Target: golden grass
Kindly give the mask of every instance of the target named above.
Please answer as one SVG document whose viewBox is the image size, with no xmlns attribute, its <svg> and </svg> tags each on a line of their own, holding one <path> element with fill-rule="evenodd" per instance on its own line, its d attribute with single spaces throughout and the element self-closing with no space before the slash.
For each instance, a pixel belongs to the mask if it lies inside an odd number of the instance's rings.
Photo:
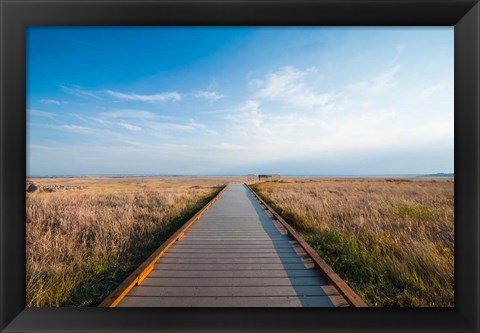
<svg viewBox="0 0 480 333">
<path fill-rule="evenodd" d="M 334 179 L 324 180 L 312 179 L 303 181 L 293 180 L 258 184 L 251 186 L 290 223 L 301 233 L 304 238 L 370 306 L 432 306 L 449 307 L 454 305 L 454 181 L 403 181 Z"/>
<path fill-rule="evenodd" d="M 197 211 L 207 203 L 221 188 L 220 184 L 231 182 L 229 178 L 207 178 L 201 179 L 180 177 L 172 178 L 126 178 L 30 179 L 36 184 L 47 187 L 56 184 L 75 186 L 87 186 L 82 190 L 27 193 L 27 282 L 26 289 L 28 306 L 40 307 L 45 306 L 96 306 L 145 259 Z"/>
</svg>

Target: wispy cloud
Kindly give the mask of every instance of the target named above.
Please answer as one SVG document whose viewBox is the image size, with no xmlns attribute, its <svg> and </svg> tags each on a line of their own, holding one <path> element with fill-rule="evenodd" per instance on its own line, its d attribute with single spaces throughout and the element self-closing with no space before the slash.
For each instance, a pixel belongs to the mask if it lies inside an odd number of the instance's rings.
<svg viewBox="0 0 480 333">
<path fill-rule="evenodd" d="M 370 80 L 364 80 L 351 84 L 347 86 L 348 89 L 360 92 L 367 95 L 371 95 L 378 94 L 385 91 L 388 88 L 392 88 L 395 84 L 394 79 L 397 74 L 400 70 L 401 66 L 396 64 L 387 68 L 382 72 Z"/>
<path fill-rule="evenodd" d="M 92 130 L 92 128 L 83 126 L 75 125 L 62 125 L 62 129 L 63 128 L 67 130 L 74 131 L 88 131 Z"/>
<path fill-rule="evenodd" d="M 197 125 L 192 123 L 192 124 L 173 123 L 163 122 L 151 122 L 146 125 L 155 130 L 159 130 L 188 131 L 192 131 L 201 128 Z"/>
<path fill-rule="evenodd" d="M 106 90 L 105 92 L 111 96 L 119 99 L 137 101 L 155 103 L 161 103 L 170 100 L 175 102 L 181 100 L 181 95 L 177 92 L 167 92 L 147 95 L 117 92 L 119 91 Z"/>
<path fill-rule="evenodd" d="M 390 64 L 393 65 L 397 64 L 400 60 L 402 57 L 407 45 L 403 43 L 401 44 L 396 45 L 395 50 L 395 55 Z"/>
<path fill-rule="evenodd" d="M 61 105 L 66 104 L 69 102 L 57 100 L 51 99 L 42 99 L 41 98 L 40 103 L 47 105 Z"/>
<path fill-rule="evenodd" d="M 61 147 L 42 145 L 32 144 L 28 144 L 28 150 L 31 151 L 42 151 L 61 152 L 65 152 L 70 150 L 66 147 Z"/>
<path fill-rule="evenodd" d="M 371 88 L 373 92 L 377 93 L 382 91 L 387 88 L 391 87 L 393 84 L 393 80 L 395 76 L 399 71 L 400 70 L 400 66 L 398 65 L 394 65 L 387 69 L 383 72 L 374 80 L 372 85 Z"/>
<path fill-rule="evenodd" d="M 440 82 L 424 89 L 421 91 L 421 95 L 425 97 L 428 97 L 435 94 L 440 92 L 443 90 L 447 87 L 447 84 L 443 82 Z"/>
<path fill-rule="evenodd" d="M 279 70 L 269 74 L 263 80 L 257 79 L 250 80 L 250 86 L 257 86 L 258 92 L 256 97 L 262 99 L 266 99 L 283 102 L 298 107 L 312 107 L 325 106 L 333 97 L 332 93 L 320 92 L 314 90 L 311 82 L 318 69 L 312 68 L 302 71 L 297 69 L 292 66 L 285 66 Z"/>
<path fill-rule="evenodd" d="M 243 145 L 236 144 L 230 143 L 219 143 L 221 144 L 217 144 L 211 145 L 212 148 L 221 150 L 225 150 L 229 151 L 231 150 L 242 151 L 251 149 L 251 147 Z"/>
<path fill-rule="evenodd" d="M 260 110 L 261 104 L 257 100 L 247 100 L 241 105 L 237 107 L 230 113 L 223 117 L 233 125 L 229 130 L 234 135 L 238 135 L 239 137 L 243 137 L 250 141 L 258 140 L 264 142 L 263 140 L 268 140 L 271 135 L 268 124 L 264 123 L 269 116 Z"/>
<path fill-rule="evenodd" d="M 136 132 L 140 131 L 143 129 L 140 127 L 132 124 L 121 122 L 120 122 L 116 124 L 131 131 Z"/>
<path fill-rule="evenodd" d="M 142 120 L 159 118 L 163 118 L 166 116 L 161 116 L 149 111 L 142 110 L 128 109 L 119 109 L 121 110 L 117 110 L 101 113 L 100 116 L 104 118 L 113 118 L 136 119 L 140 119 Z"/>
<path fill-rule="evenodd" d="M 51 118 L 55 117 L 55 114 L 51 112 L 48 112 L 35 109 L 28 109 L 27 112 L 27 114 L 36 116 L 40 116 L 44 117 Z"/>
<path fill-rule="evenodd" d="M 95 92 L 90 90 L 86 90 L 79 86 L 75 85 L 63 85 L 63 84 L 59 86 L 63 91 L 69 94 L 79 97 L 83 98 L 101 100 L 102 98 Z"/>
<path fill-rule="evenodd" d="M 210 91 L 200 90 L 195 93 L 195 97 L 199 98 L 203 98 L 208 100 L 211 101 L 215 101 L 224 98 L 224 95 L 214 91 Z"/>
</svg>

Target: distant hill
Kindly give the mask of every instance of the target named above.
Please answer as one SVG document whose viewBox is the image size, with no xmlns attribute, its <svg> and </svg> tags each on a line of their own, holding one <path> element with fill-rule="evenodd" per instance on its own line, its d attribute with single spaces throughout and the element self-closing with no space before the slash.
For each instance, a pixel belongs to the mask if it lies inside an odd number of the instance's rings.
<svg viewBox="0 0 480 333">
<path fill-rule="evenodd" d="M 423 175 L 423 177 L 454 177 L 454 173 L 434 173 L 436 174 L 431 174 Z"/>
</svg>

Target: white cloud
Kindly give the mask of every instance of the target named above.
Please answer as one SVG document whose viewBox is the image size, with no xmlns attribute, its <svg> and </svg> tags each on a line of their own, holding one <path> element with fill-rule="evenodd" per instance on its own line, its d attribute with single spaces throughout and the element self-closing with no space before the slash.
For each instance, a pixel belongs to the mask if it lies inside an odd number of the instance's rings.
<svg viewBox="0 0 480 333">
<path fill-rule="evenodd" d="M 394 65 L 383 72 L 374 80 L 372 85 L 371 88 L 373 92 L 377 93 L 382 91 L 387 88 L 391 87 L 393 83 L 393 79 L 400 69 L 400 65 Z"/>
<path fill-rule="evenodd" d="M 131 94 L 123 93 L 115 91 L 109 90 L 104 91 L 111 96 L 119 99 L 139 101 L 144 102 L 159 103 L 164 102 L 169 100 L 176 101 L 181 100 L 181 95 L 177 92 L 168 92 L 149 95 Z"/>
<path fill-rule="evenodd" d="M 145 124 L 149 127 L 156 130 L 164 130 L 183 131 L 192 131 L 199 128 L 200 127 L 195 124 L 191 124 L 173 123 L 152 122 Z"/>
<path fill-rule="evenodd" d="M 208 91 L 200 90 L 195 93 L 195 97 L 200 98 L 204 98 L 211 101 L 215 101 L 223 98 L 225 96 L 214 91 Z"/>
<path fill-rule="evenodd" d="M 27 114 L 38 116 L 46 117 L 48 118 L 52 118 L 56 116 L 54 113 L 44 111 L 33 109 L 28 109 L 27 112 Z"/>
<path fill-rule="evenodd" d="M 131 131 L 136 132 L 140 131 L 143 129 L 140 127 L 132 124 L 121 122 L 116 124 Z"/>
<path fill-rule="evenodd" d="M 221 144 L 215 144 L 210 146 L 213 148 L 223 150 L 227 150 L 229 151 L 234 150 L 239 151 L 248 150 L 252 147 L 237 144 L 227 143 L 219 143 Z"/>
<path fill-rule="evenodd" d="M 396 64 L 402 57 L 403 54 L 407 46 L 406 44 L 398 44 L 397 46 L 396 44 L 395 50 L 396 52 L 394 57 L 392 61 L 391 62 L 392 65 Z"/>
<path fill-rule="evenodd" d="M 105 118 L 115 118 L 136 119 L 153 119 L 161 117 L 159 116 L 154 113 L 149 111 L 139 110 L 128 109 L 124 109 L 122 110 L 116 110 L 108 112 L 101 113 L 100 115 Z"/>
<path fill-rule="evenodd" d="M 59 147 L 43 145 L 32 144 L 28 144 L 28 151 L 42 151 L 63 152 L 68 151 L 68 148 L 63 147 Z"/>
<path fill-rule="evenodd" d="M 93 129 L 91 128 L 82 126 L 74 125 L 62 125 L 62 129 L 63 128 L 67 130 L 76 131 L 89 131 Z"/>
<path fill-rule="evenodd" d="M 67 104 L 67 102 L 65 101 L 56 100 L 52 99 L 42 99 L 41 98 L 40 103 L 48 105 L 58 105 Z"/>
<path fill-rule="evenodd" d="M 282 68 L 278 71 L 267 75 L 264 80 L 254 79 L 249 82 L 249 86 L 256 86 L 259 91 L 256 96 L 257 98 L 283 102 L 297 107 L 308 108 L 324 106 L 335 97 L 330 93 L 320 92 L 313 90 L 315 75 L 317 72 L 317 68 L 311 68 L 304 71 L 299 70 L 291 66 L 287 66 Z"/>
<path fill-rule="evenodd" d="M 249 141 L 255 141 L 260 142 L 264 140 L 267 140 L 270 135 L 269 126 L 264 123 L 268 116 L 260 110 L 260 103 L 256 100 L 246 100 L 243 105 L 241 105 L 235 108 L 228 114 L 224 116 L 225 120 L 232 122 L 228 130 L 229 134 L 235 135 L 235 134 Z"/>
<path fill-rule="evenodd" d="M 224 112 L 225 130 L 220 135 L 220 140 L 228 140 L 226 144 L 215 145 L 217 149 L 231 145 L 231 151 L 239 150 L 234 146 L 247 147 L 252 153 L 247 157 L 272 161 L 283 158 L 294 161 L 297 156 L 323 156 L 323 154 L 339 154 L 344 151 L 381 149 L 414 148 L 416 144 L 427 145 L 445 141 L 448 137 L 448 133 L 453 133 L 451 119 L 447 116 L 452 112 L 446 112 L 444 116 L 437 112 L 436 118 L 432 120 L 431 113 L 418 111 L 432 110 L 432 101 L 410 93 L 406 90 L 390 89 L 402 83 L 397 76 L 401 68 L 397 65 L 393 65 L 363 81 L 338 87 L 328 93 L 322 93 L 319 80 L 315 80 L 316 69 L 299 70 L 292 67 L 285 67 L 265 76 L 263 80 L 255 79 L 248 83 L 249 88 L 256 87 L 256 91 L 242 104 Z M 444 88 L 434 87 L 423 92 L 432 93 Z M 441 110 L 450 110 L 449 106 L 440 106 Z M 409 97 L 405 99 L 407 92 Z"/>
<path fill-rule="evenodd" d="M 428 97 L 437 93 L 440 92 L 447 87 L 447 84 L 446 84 L 442 82 L 435 84 L 422 90 L 421 93 L 424 97 Z"/>
<path fill-rule="evenodd" d="M 98 96 L 95 92 L 87 90 L 84 89 L 79 86 L 75 85 L 60 85 L 61 89 L 65 92 L 72 95 L 79 97 L 90 99 L 94 99 L 98 100 L 102 99 L 102 98 Z"/>
<path fill-rule="evenodd" d="M 394 79 L 400 69 L 400 65 L 392 65 L 371 80 L 363 80 L 353 84 L 349 84 L 346 88 L 349 90 L 358 92 L 362 94 L 369 95 L 380 94 L 378 93 L 384 92 L 388 88 L 392 88 L 395 84 Z"/>
</svg>

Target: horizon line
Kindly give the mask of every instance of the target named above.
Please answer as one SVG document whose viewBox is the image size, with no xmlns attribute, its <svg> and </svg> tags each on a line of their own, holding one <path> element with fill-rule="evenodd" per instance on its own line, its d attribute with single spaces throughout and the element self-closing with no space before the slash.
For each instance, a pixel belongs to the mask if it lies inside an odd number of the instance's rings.
<svg viewBox="0 0 480 333">
<path fill-rule="evenodd" d="M 27 175 L 26 178 L 55 178 L 68 177 L 72 178 L 77 177 L 239 177 L 251 175 L 258 175 L 257 173 L 243 174 L 169 174 L 148 174 L 126 173 L 125 174 L 119 173 L 109 173 L 95 174 L 47 174 Z M 421 176 L 430 176 L 443 175 L 454 176 L 454 172 L 434 172 L 432 173 L 407 173 L 363 174 L 292 174 L 270 173 L 260 173 L 263 174 L 275 174 L 286 177 L 407 177 L 412 176 L 416 177 Z"/>
</svg>

